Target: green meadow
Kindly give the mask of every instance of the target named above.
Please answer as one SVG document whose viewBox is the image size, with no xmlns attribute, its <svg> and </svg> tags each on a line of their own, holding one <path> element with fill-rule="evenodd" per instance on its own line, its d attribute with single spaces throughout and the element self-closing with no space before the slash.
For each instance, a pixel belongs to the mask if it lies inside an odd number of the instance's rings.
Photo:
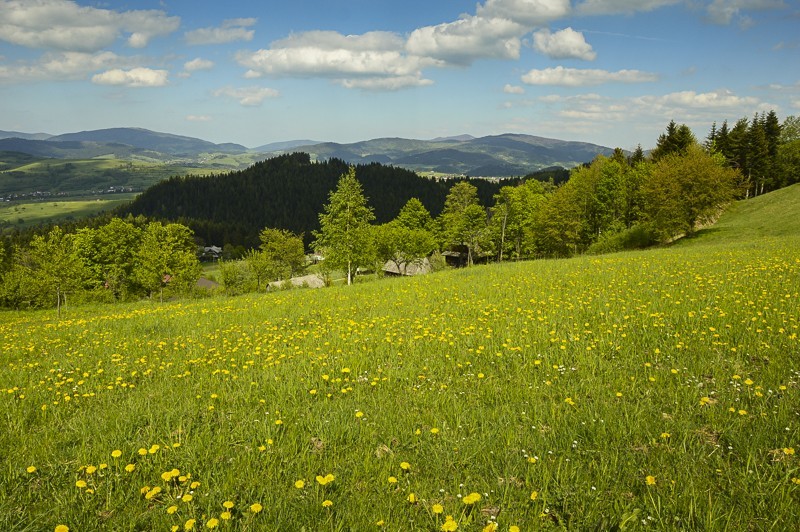
<svg viewBox="0 0 800 532">
<path fill-rule="evenodd" d="M 24 227 L 47 223 L 57 223 L 61 221 L 89 217 L 103 212 L 107 212 L 118 206 L 130 202 L 136 194 L 114 194 L 110 195 L 57 199 L 50 199 L 43 201 L 10 202 L 0 203 L 0 224 L 5 223 Z"/>
<path fill-rule="evenodd" d="M 55 311 L 0 313 L 0 530 L 91 530 L 466 530 L 789 530 L 800 522 L 800 231 L 800 185 L 735 205 L 696 237 L 665 248 L 611 255 L 481 266 L 408 279 L 389 279 L 314 290 L 301 289 L 237 297 L 68 308 L 57 321 Z"/>
</svg>

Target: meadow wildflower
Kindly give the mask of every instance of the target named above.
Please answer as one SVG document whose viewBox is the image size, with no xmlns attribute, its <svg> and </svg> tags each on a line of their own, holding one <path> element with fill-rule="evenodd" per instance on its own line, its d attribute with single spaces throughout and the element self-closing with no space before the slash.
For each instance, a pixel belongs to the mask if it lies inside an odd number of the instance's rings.
<svg viewBox="0 0 800 532">
<path fill-rule="evenodd" d="M 69 532 L 70 528 L 66 525 L 60 524 L 55 527 L 54 532 Z"/>
<path fill-rule="evenodd" d="M 481 496 L 478 492 L 473 492 L 463 497 L 462 501 L 464 504 L 471 505 L 481 500 Z"/>
<path fill-rule="evenodd" d="M 135 465 L 133 464 L 127 464 L 124 469 L 125 469 L 125 471 L 129 473 L 134 471 L 135 469 Z"/>
<path fill-rule="evenodd" d="M 122 451 L 118 449 L 112 451 L 111 455 L 113 458 L 117 458 L 121 457 L 122 453 Z"/>
<path fill-rule="evenodd" d="M 539 493 L 538 495 L 538 491 L 533 491 L 530 496 L 530 500 L 533 501 L 537 500 Z"/>
<path fill-rule="evenodd" d="M 334 481 L 335 479 L 334 475 L 329 473 L 323 477 L 324 476 L 318 475 L 314 478 L 319 484 L 323 486 L 328 484 Z"/>
<path fill-rule="evenodd" d="M 437 503 L 433 505 L 432 505 L 431 509 L 434 514 L 439 514 L 443 513 L 444 509 L 442 505 L 438 503 Z"/>
<path fill-rule="evenodd" d="M 656 483 L 656 479 L 654 476 L 650 475 L 647 475 L 645 479 L 647 485 L 655 485 Z"/>
<path fill-rule="evenodd" d="M 458 524 L 451 515 L 447 515 L 445 520 L 443 524 L 441 525 L 440 530 L 444 532 L 455 532 L 458 528 Z"/>
<path fill-rule="evenodd" d="M 76 480 L 75 486 L 82 489 L 85 488 L 86 488 L 87 484 L 84 480 L 78 480 L 77 482 Z"/>
<path fill-rule="evenodd" d="M 252 513 L 256 514 L 262 511 L 263 510 L 263 506 L 259 503 L 252 503 L 249 508 Z"/>
<path fill-rule="evenodd" d="M 331 500 L 327 500 L 327 499 L 322 502 L 322 506 L 326 508 L 332 507 L 333 503 Z"/>
<path fill-rule="evenodd" d="M 411 465 L 407 462 L 403 461 L 405 462 L 401 462 L 400 467 L 401 469 L 405 471 L 409 471 L 411 467 Z"/>
<path fill-rule="evenodd" d="M 304 480 L 300 479 L 300 480 L 295 481 L 294 486 L 298 489 L 303 489 L 305 485 L 305 484 Z"/>
<path fill-rule="evenodd" d="M 408 495 L 407 499 L 409 503 L 414 504 L 417 502 L 417 496 L 413 492 Z"/>
<path fill-rule="evenodd" d="M 196 521 L 195 519 L 191 518 L 185 522 L 184 526 L 184 530 L 190 530 L 194 529 Z"/>
<path fill-rule="evenodd" d="M 31 474 L 36 472 L 37 470 L 38 469 L 34 466 L 28 466 L 26 469 L 27 473 Z"/>
<path fill-rule="evenodd" d="M 216 528 L 218 526 L 219 522 L 220 521 L 216 518 L 210 518 L 206 523 L 206 527 L 210 529 Z"/>
</svg>

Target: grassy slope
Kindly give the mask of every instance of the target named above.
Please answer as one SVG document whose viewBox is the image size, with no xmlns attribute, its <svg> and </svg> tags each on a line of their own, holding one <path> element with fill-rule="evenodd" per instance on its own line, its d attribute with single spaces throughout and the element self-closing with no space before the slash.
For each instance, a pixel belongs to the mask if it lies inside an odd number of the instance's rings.
<svg viewBox="0 0 800 532">
<path fill-rule="evenodd" d="M 617 525 L 635 529 L 789 529 L 800 520 L 800 424 L 800 367 L 797 361 L 800 306 L 800 238 L 788 219 L 780 237 L 763 238 L 776 231 L 775 224 L 759 224 L 758 206 L 783 213 L 797 203 L 800 187 L 738 205 L 713 231 L 669 249 L 567 260 L 509 264 L 345 287 L 201 301 L 72 309 L 60 324 L 51 311 L 0 315 L 0 424 L 0 527 L 4 530 L 51 530 L 60 522 L 74 529 L 163 530 L 195 518 L 199 527 L 224 516 L 224 500 L 235 503 L 225 529 L 368 530 L 381 521 L 387 530 L 439 530 L 445 518 L 433 511 L 437 503 L 467 531 L 481 530 L 493 515 L 502 529 L 607 529 Z M 459 498 L 472 492 L 482 494 L 479 503 L 469 506 Z M 314 477 L 331 473 L 336 480 L 322 487 Z M 174 468 L 191 479 L 163 479 Z M 259 514 L 249 509 L 256 501 L 264 507 Z M 191 490 L 192 501 L 178 500 Z"/>
<path fill-rule="evenodd" d="M 134 198 L 136 194 L 113 194 L 115 195 L 98 196 L 87 198 L 76 198 L 62 199 L 34 202 L 8 202 L 0 203 L 0 223 L 5 222 L 23 227 L 45 223 L 55 223 L 67 219 L 78 219 L 109 211 L 120 205 L 129 202 Z"/>
</svg>

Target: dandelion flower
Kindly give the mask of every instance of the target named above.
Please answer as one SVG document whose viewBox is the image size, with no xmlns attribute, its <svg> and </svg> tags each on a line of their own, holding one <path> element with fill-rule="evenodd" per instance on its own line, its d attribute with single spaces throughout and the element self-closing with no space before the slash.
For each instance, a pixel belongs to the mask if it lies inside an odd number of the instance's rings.
<svg viewBox="0 0 800 532">
<path fill-rule="evenodd" d="M 190 530 L 194 529 L 196 521 L 195 519 L 189 519 L 185 522 L 184 526 L 184 530 Z"/>
<path fill-rule="evenodd" d="M 186 503 L 190 502 L 193 500 L 193 496 L 192 495 L 187 493 L 182 496 L 181 500 Z"/>
<path fill-rule="evenodd" d="M 787 447 L 788 448 L 784 448 L 783 451 L 785 455 L 793 455 L 795 454 L 795 450 L 793 448 Z"/>
<path fill-rule="evenodd" d="M 445 520 L 445 521 L 440 528 L 443 532 L 452 532 L 458 530 L 458 525 L 451 515 L 448 515 Z"/>
<path fill-rule="evenodd" d="M 118 449 L 112 451 L 111 455 L 113 458 L 117 458 L 121 457 L 122 453 L 122 451 Z"/>
<path fill-rule="evenodd" d="M 656 483 L 656 479 L 654 476 L 650 475 L 648 475 L 645 480 L 647 485 L 655 485 Z"/>
<path fill-rule="evenodd" d="M 134 471 L 135 469 L 135 465 L 133 464 L 127 464 L 124 469 L 125 469 L 125 471 L 129 473 Z"/>
<path fill-rule="evenodd" d="M 333 503 L 331 500 L 327 500 L 327 499 L 322 502 L 322 506 L 326 508 L 332 507 Z"/>
<path fill-rule="evenodd" d="M 442 505 L 437 503 L 438 504 L 434 504 L 431 509 L 434 514 L 442 514 L 444 509 Z"/>
<path fill-rule="evenodd" d="M 26 468 L 27 473 L 31 474 L 36 472 L 37 468 L 34 466 L 30 466 Z"/>
<path fill-rule="evenodd" d="M 475 492 L 473 492 L 463 497 L 462 501 L 464 504 L 471 505 L 481 500 L 481 495 Z"/>
<path fill-rule="evenodd" d="M 166 511 L 169 514 L 173 514 L 177 512 L 178 508 L 176 505 L 171 505 L 173 506 L 168 507 Z"/>
<path fill-rule="evenodd" d="M 66 525 L 60 524 L 55 527 L 54 532 L 69 532 L 69 527 Z"/>
<path fill-rule="evenodd" d="M 212 529 L 217 527 L 220 521 L 216 518 L 212 518 L 207 521 L 206 526 L 207 528 Z"/>
<path fill-rule="evenodd" d="M 141 456 L 143 456 L 147 455 L 147 449 L 141 448 L 136 452 Z"/>
<path fill-rule="evenodd" d="M 431 434 L 438 434 L 440 430 L 437 428 L 435 427 L 430 429 Z"/>
<path fill-rule="evenodd" d="M 222 503 L 223 507 L 229 510 L 230 508 L 231 510 L 234 506 L 234 504 L 232 501 L 228 500 Z"/>
<path fill-rule="evenodd" d="M 498 528 L 498 524 L 495 522 L 489 522 L 482 530 L 482 532 L 496 532 Z"/>
<path fill-rule="evenodd" d="M 530 500 L 533 501 L 537 500 L 538 496 L 539 495 L 537 491 L 533 491 L 530 496 Z"/>
<path fill-rule="evenodd" d="M 410 502 L 408 503 L 415 504 L 417 501 L 417 496 L 413 492 L 408 495 L 407 500 Z"/>
<path fill-rule="evenodd" d="M 410 469 L 411 465 L 407 462 L 401 462 L 400 467 L 402 469 L 405 471 L 411 470 Z"/>
<path fill-rule="evenodd" d="M 392 476 L 388 477 L 388 482 L 391 484 L 397 483 L 398 481 L 396 477 Z"/>
<path fill-rule="evenodd" d="M 228 511 L 224 511 L 220 514 L 220 518 L 224 520 L 230 520 L 231 516 L 231 513 Z"/>
<path fill-rule="evenodd" d="M 513 525 L 509 527 L 509 532 L 520 532 L 520 528 L 518 526 L 514 525 Z"/>
<path fill-rule="evenodd" d="M 76 480 L 75 486 L 82 489 L 82 488 L 86 488 L 87 484 L 84 480 L 78 480 L 77 482 Z"/>
<path fill-rule="evenodd" d="M 85 470 L 87 474 L 89 474 L 90 475 L 95 473 L 97 469 L 97 467 L 92 465 L 88 466 L 87 466 Z"/>
<path fill-rule="evenodd" d="M 256 514 L 262 511 L 263 507 L 260 503 L 253 503 L 249 508 L 252 513 Z"/>
<path fill-rule="evenodd" d="M 305 485 L 305 484 L 304 480 L 300 479 L 300 480 L 295 481 L 294 486 L 298 489 L 303 489 Z"/>
</svg>

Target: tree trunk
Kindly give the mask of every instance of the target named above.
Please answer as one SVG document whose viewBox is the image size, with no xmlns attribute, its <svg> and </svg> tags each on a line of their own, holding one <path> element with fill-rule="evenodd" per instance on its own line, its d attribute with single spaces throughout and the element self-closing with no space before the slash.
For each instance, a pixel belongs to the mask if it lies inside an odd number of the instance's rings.
<svg viewBox="0 0 800 532">
<path fill-rule="evenodd" d="M 352 283 L 352 266 L 350 261 L 348 261 L 347 281 L 349 287 Z"/>
</svg>

